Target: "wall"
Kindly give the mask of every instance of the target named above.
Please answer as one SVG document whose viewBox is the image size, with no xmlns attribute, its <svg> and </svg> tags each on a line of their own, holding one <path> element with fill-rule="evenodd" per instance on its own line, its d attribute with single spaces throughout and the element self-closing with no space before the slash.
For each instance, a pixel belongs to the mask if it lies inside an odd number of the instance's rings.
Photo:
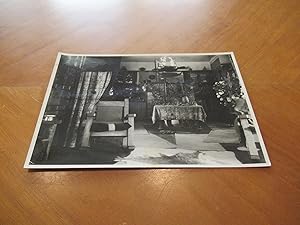
<svg viewBox="0 0 300 225">
<path fill-rule="evenodd" d="M 217 60 L 219 59 L 220 64 L 224 64 L 231 63 L 230 56 L 228 55 L 218 55 L 214 57 L 210 60 L 210 64 L 212 64 Z"/>
<path fill-rule="evenodd" d="M 154 67 L 154 62 L 121 62 L 121 67 L 124 66 L 126 67 L 128 71 L 137 71 L 140 69 L 138 68 L 144 67 L 147 71 L 151 71 L 155 66 Z M 203 70 L 204 67 L 209 70 L 211 69 L 210 62 L 176 62 L 177 64 L 177 66 L 187 66 L 192 68 L 192 70 Z"/>
</svg>

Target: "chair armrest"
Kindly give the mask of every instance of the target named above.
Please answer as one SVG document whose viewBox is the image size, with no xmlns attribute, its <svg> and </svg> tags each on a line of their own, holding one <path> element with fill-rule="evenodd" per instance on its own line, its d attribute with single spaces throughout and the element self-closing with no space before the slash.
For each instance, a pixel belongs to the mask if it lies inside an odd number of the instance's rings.
<svg viewBox="0 0 300 225">
<path fill-rule="evenodd" d="M 128 114 L 122 119 L 125 120 L 123 121 L 128 120 L 128 118 L 135 118 L 136 116 L 136 114 Z"/>
<path fill-rule="evenodd" d="M 126 116 L 131 117 L 136 117 L 136 114 L 129 114 Z"/>
<path fill-rule="evenodd" d="M 124 119 L 123 121 L 126 123 L 129 123 L 133 128 L 134 126 L 134 119 L 136 116 L 136 114 L 128 114 Z"/>
</svg>

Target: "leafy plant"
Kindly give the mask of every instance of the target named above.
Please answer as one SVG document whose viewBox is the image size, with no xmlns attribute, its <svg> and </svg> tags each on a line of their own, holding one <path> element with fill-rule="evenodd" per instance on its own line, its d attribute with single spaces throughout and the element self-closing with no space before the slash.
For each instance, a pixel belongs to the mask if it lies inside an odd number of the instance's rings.
<svg viewBox="0 0 300 225">
<path fill-rule="evenodd" d="M 237 78 L 236 78 L 232 80 L 224 80 L 218 81 L 214 83 L 213 88 L 215 90 L 216 96 L 219 100 L 220 104 L 224 106 L 229 108 L 230 110 L 234 108 L 236 105 L 236 100 L 241 97 L 243 96 L 243 94 L 241 90 L 241 87 Z"/>
</svg>

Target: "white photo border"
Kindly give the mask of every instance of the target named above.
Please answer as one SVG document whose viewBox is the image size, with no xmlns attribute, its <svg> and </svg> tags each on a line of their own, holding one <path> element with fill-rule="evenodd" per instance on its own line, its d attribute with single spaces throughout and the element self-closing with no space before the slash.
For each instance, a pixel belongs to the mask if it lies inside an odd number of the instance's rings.
<svg viewBox="0 0 300 225">
<path fill-rule="evenodd" d="M 243 79 L 241 74 L 235 57 L 233 52 L 200 53 L 162 53 L 140 54 L 79 54 L 58 52 L 46 91 L 42 106 L 41 107 L 39 115 L 32 138 L 26 158 L 24 165 L 24 169 L 69 169 L 92 168 L 108 168 L 112 169 L 133 168 L 147 168 L 151 169 L 156 168 L 225 168 L 229 168 L 270 167 L 271 163 L 265 145 L 254 111 Z M 166 56 L 164 55 L 173 56 L 186 56 L 209 55 L 231 55 L 232 63 L 237 74 L 241 85 L 242 90 L 246 98 L 246 101 L 250 111 L 251 116 L 253 119 L 255 128 L 257 132 L 258 137 L 261 148 L 265 161 L 264 163 L 247 163 L 240 165 L 225 165 L 213 164 L 209 165 L 185 164 L 180 165 L 176 164 L 146 165 L 117 165 L 113 164 L 109 165 L 95 164 L 46 164 L 39 165 L 35 164 L 30 164 L 30 160 L 32 156 L 34 148 L 37 138 L 42 122 L 43 116 L 45 112 L 48 101 L 52 88 L 59 64 L 62 56 L 75 56 L 98 57 L 115 57 L 138 56 Z"/>
</svg>

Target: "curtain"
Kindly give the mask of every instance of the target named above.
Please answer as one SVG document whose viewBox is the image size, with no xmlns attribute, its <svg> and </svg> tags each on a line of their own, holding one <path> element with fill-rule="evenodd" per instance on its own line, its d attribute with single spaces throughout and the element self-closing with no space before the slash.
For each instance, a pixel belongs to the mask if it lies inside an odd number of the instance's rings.
<svg viewBox="0 0 300 225">
<path fill-rule="evenodd" d="M 89 121 L 86 121 L 85 129 L 82 132 L 81 126 L 83 121 L 87 119 L 87 114 L 93 114 L 97 103 L 101 98 L 108 86 L 111 80 L 112 76 L 112 71 L 108 71 L 104 72 L 81 72 L 78 84 L 73 107 L 69 123 L 67 128 L 67 132 L 66 137 L 64 144 L 65 147 L 75 148 L 81 145 L 81 141 L 86 139 L 82 139 L 82 135 L 83 135 L 90 129 L 89 125 Z"/>
</svg>

